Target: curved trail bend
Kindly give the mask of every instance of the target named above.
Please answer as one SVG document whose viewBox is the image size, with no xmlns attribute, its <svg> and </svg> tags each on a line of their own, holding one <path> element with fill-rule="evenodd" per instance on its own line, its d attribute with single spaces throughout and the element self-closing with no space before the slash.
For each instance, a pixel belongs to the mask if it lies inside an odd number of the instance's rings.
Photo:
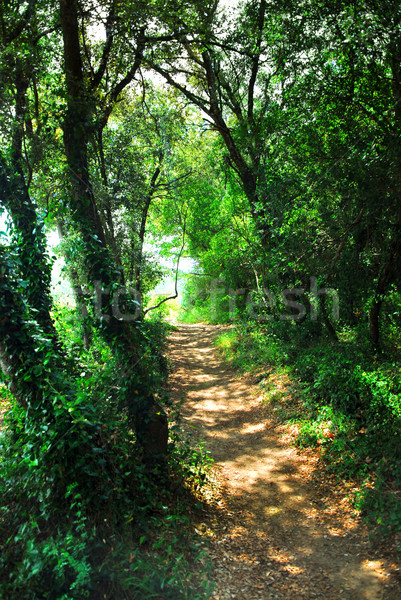
<svg viewBox="0 0 401 600">
<path fill-rule="evenodd" d="M 172 395 L 177 401 L 185 395 L 182 411 L 185 425 L 204 441 L 215 462 L 218 477 L 223 485 L 224 510 L 220 510 L 218 518 L 203 527 L 208 531 L 216 588 L 211 600 L 325 599 L 330 600 L 395 600 L 401 597 L 401 586 L 397 585 L 397 564 L 370 545 L 366 528 L 352 510 L 342 494 L 312 477 L 316 467 L 316 454 L 312 452 L 299 452 L 291 445 L 292 437 L 286 427 L 277 425 L 267 407 L 261 403 L 260 389 L 252 384 L 249 376 L 240 376 L 224 363 L 213 346 L 213 338 L 219 330 L 215 325 L 181 325 L 170 337 L 169 354 L 173 362 Z"/>
</svg>

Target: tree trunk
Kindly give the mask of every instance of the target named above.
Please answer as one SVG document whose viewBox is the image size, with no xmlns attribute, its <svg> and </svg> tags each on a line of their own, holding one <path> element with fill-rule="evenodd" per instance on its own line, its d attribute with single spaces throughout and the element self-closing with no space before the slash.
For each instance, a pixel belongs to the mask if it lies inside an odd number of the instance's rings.
<svg viewBox="0 0 401 600">
<path fill-rule="evenodd" d="M 102 182 L 107 194 L 107 200 L 105 204 L 104 214 L 104 221 L 107 226 L 109 245 L 116 265 L 120 272 L 120 281 L 121 285 L 125 285 L 125 278 L 122 263 L 121 253 L 117 246 L 113 217 L 110 202 L 108 177 L 107 173 L 103 142 L 103 128 L 107 123 L 103 121 L 97 132 L 96 139 L 99 155 L 100 171 Z"/>
<path fill-rule="evenodd" d="M 88 310 L 84 298 L 84 294 L 80 282 L 78 273 L 75 268 L 71 265 L 70 260 L 69 252 L 64 249 L 64 257 L 68 269 L 68 273 L 71 284 L 77 311 L 79 315 L 82 335 L 84 346 L 87 350 L 91 347 L 93 339 L 93 333 L 90 325 L 88 321 Z M 65 234 L 63 225 L 60 221 L 57 225 L 59 236 L 61 240 L 65 240 Z"/>
<path fill-rule="evenodd" d="M 32 325 L 28 323 L 27 312 L 29 308 L 19 292 L 15 287 L 15 270 L 19 268 L 19 261 L 5 248 L 0 248 L 0 269 L 1 273 L 0 282 L 0 366 L 5 376 L 10 390 L 20 404 L 31 412 L 34 417 L 38 418 L 37 409 L 41 402 L 43 393 L 40 379 L 42 370 L 40 366 L 48 352 L 52 360 L 57 355 L 51 347 L 53 343 L 48 339 L 40 349 L 31 331 Z M 36 366 L 37 376 L 32 375 Z"/>
<path fill-rule="evenodd" d="M 326 306 L 326 298 L 323 294 L 319 296 L 319 306 L 324 324 L 332 340 L 338 342 L 339 340 L 335 329 L 328 316 Z"/>
<path fill-rule="evenodd" d="M 29 305 L 35 310 L 34 318 L 38 322 L 46 336 L 52 339 L 57 343 L 57 335 L 50 314 L 52 303 L 50 292 L 51 271 L 47 258 L 46 239 L 43 229 L 43 224 L 38 221 L 36 208 L 31 199 L 22 173 L 18 173 L 18 166 L 13 162 L 9 167 L 0 156 L 0 195 L 2 203 L 12 218 L 20 249 L 21 263 L 20 267 L 22 277 L 27 283 L 26 294 Z"/>
<path fill-rule="evenodd" d="M 93 191 L 90 181 L 87 154 L 88 143 L 92 132 L 89 125 L 92 117 L 92 106 L 84 80 L 79 38 L 79 33 L 76 0 L 61 0 L 61 22 L 64 44 L 64 55 L 67 96 L 67 112 L 63 127 L 65 150 L 70 173 L 72 191 L 71 204 L 72 218 L 81 234 L 85 247 L 85 266 L 89 283 L 107 288 L 110 292 L 101 308 L 102 332 L 106 341 L 113 349 L 116 355 L 126 364 L 128 376 L 128 407 L 133 417 L 137 440 L 144 452 L 144 458 L 148 461 L 167 453 L 168 428 L 166 415 L 161 407 L 154 399 L 150 389 L 149 374 L 143 371 L 140 352 L 141 333 L 128 323 L 116 316 L 113 304 L 113 293 L 117 291 L 120 284 L 120 272 L 116 267 L 108 250 Z"/>
<path fill-rule="evenodd" d="M 137 262 L 134 272 L 134 286 L 139 298 L 141 298 L 142 290 L 142 269 L 143 249 L 146 231 L 146 224 L 149 210 L 152 199 L 155 192 L 157 181 L 161 172 L 161 165 L 163 158 L 163 153 L 159 152 L 159 164 L 153 174 L 150 185 L 150 189 L 142 209 L 141 222 L 139 233 L 139 238 Z"/>
<path fill-rule="evenodd" d="M 369 328 L 370 340 L 373 347 L 379 354 L 381 350 L 380 345 L 380 320 L 379 322 L 380 313 L 383 302 L 382 298 L 376 297 L 374 298 L 369 314 Z"/>
<path fill-rule="evenodd" d="M 11 149 L 9 161 L 4 156 L 0 155 L 0 201 L 11 215 L 18 240 L 21 260 L 20 268 L 22 277 L 27 284 L 26 289 L 26 295 L 29 305 L 35 312 L 34 317 L 42 329 L 44 334 L 51 339 L 58 345 L 57 336 L 50 314 L 52 300 L 50 292 L 51 274 L 50 264 L 47 259 L 47 243 L 42 224 L 38 219 L 36 207 L 30 196 L 29 187 L 25 173 L 26 167 L 23 155 L 23 141 L 24 137 L 23 126 L 28 117 L 27 101 L 26 97 L 29 82 L 29 78 L 25 76 L 23 66 L 17 58 L 15 65 L 14 77 L 15 89 L 15 117 L 12 130 Z"/>
<path fill-rule="evenodd" d="M 376 352 L 381 352 L 380 341 L 380 314 L 383 302 L 388 291 L 391 285 L 399 279 L 401 268 L 400 258 L 401 254 L 401 239 L 400 228 L 401 224 L 398 220 L 397 224 L 394 228 L 393 237 L 390 241 L 386 260 L 381 270 L 376 287 L 374 296 L 369 314 L 369 332 L 371 344 Z"/>
</svg>

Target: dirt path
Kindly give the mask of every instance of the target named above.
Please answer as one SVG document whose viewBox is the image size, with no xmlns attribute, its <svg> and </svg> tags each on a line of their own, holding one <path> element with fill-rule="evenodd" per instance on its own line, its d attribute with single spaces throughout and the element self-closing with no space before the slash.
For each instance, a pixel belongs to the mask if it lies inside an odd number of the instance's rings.
<svg viewBox="0 0 401 600">
<path fill-rule="evenodd" d="M 195 431 L 195 435 L 204 441 L 215 462 L 218 475 L 223 485 L 223 510 L 198 527 L 209 536 L 216 586 L 212 600 L 306 599 L 397 600 L 401 597 L 401 582 L 398 567 L 381 548 L 371 548 L 366 528 L 352 510 L 343 493 L 316 478 L 317 453 L 296 450 L 291 443 L 292 437 L 287 428 L 278 425 L 261 401 L 259 388 L 251 383 L 250 377 L 240 377 L 220 359 L 212 343 L 218 329 L 214 325 L 182 325 L 171 337 L 170 354 L 174 367 L 172 382 L 173 397 L 179 399 L 184 394 L 183 416 L 188 428 Z"/>
</svg>

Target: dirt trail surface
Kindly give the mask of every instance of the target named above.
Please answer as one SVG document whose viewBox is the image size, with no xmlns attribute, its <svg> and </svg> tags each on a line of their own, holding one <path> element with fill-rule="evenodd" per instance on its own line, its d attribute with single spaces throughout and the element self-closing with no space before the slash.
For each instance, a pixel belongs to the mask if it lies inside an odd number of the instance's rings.
<svg viewBox="0 0 401 600">
<path fill-rule="evenodd" d="M 392 549 L 374 548 L 368 540 L 368 532 L 344 496 L 344 492 L 320 477 L 317 452 L 297 450 L 292 443 L 294 435 L 288 427 L 280 424 L 260 397 L 260 388 L 253 384 L 251 376 L 240 376 L 222 361 L 212 343 L 219 328 L 209 325 L 181 325 L 171 336 L 169 350 L 174 369 L 171 385 L 173 397 L 178 400 L 185 395 L 182 410 L 185 426 L 204 442 L 215 462 L 217 475 L 222 485 L 221 499 L 213 517 L 209 516 L 197 527 L 209 540 L 209 550 L 212 558 L 216 588 L 211 600 L 307 599 L 396 600 L 401 599 L 401 580 Z"/>
</svg>

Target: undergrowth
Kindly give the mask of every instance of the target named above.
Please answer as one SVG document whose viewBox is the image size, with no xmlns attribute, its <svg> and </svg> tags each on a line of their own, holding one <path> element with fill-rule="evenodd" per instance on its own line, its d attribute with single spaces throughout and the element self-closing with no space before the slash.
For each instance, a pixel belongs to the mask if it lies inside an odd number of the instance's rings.
<svg viewBox="0 0 401 600">
<path fill-rule="evenodd" d="M 345 332 L 339 342 L 332 341 L 324 336 L 315 323 L 299 325 L 282 322 L 257 323 L 253 322 L 241 322 L 218 337 L 217 344 L 224 356 L 236 367 L 245 371 L 256 371 L 262 374 L 260 384 L 284 420 L 297 422 L 299 426 L 297 443 L 300 447 L 317 446 L 328 470 L 339 478 L 357 481 L 359 485 L 354 501 L 376 534 L 387 534 L 401 530 L 401 369 L 394 355 L 376 356 L 353 335 Z M 290 381 L 284 392 L 275 390 L 274 380 L 278 372 Z"/>
<path fill-rule="evenodd" d="M 17 404 L 5 386 L 0 386 L 1 406 L 6 412 L 0 443 L 0 598 L 24 600 L 80 600 L 84 598 L 115 600 L 199 600 L 211 595 L 210 568 L 202 539 L 194 535 L 189 515 L 200 506 L 197 493 L 206 480 L 210 462 L 202 448 L 196 449 L 183 439 L 179 419 L 164 390 L 163 382 L 167 372 L 166 362 L 160 357 L 168 327 L 154 319 L 143 325 L 155 358 L 149 360 L 158 388 L 157 396 L 175 424 L 171 431 L 167 461 L 151 466 L 143 462 L 137 447 L 129 416 L 119 402 L 119 392 L 124 383 L 124 374 L 121 367 L 94 332 L 91 348 L 85 349 L 79 333 L 80 325 L 74 312 L 67 308 L 56 310 L 56 325 L 64 347 L 76 385 L 76 403 L 70 405 L 70 413 L 74 414 L 73 426 L 58 424 L 56 436 L 38 419 L 28 420 L 25 409 Z M 66 481 L 66 471 L 76 474 L 76 482 Z M 55 395 L 54 403 L 68 400 Z M 38 434 L 44 441 L 37 445 Z"/>
</svg>

